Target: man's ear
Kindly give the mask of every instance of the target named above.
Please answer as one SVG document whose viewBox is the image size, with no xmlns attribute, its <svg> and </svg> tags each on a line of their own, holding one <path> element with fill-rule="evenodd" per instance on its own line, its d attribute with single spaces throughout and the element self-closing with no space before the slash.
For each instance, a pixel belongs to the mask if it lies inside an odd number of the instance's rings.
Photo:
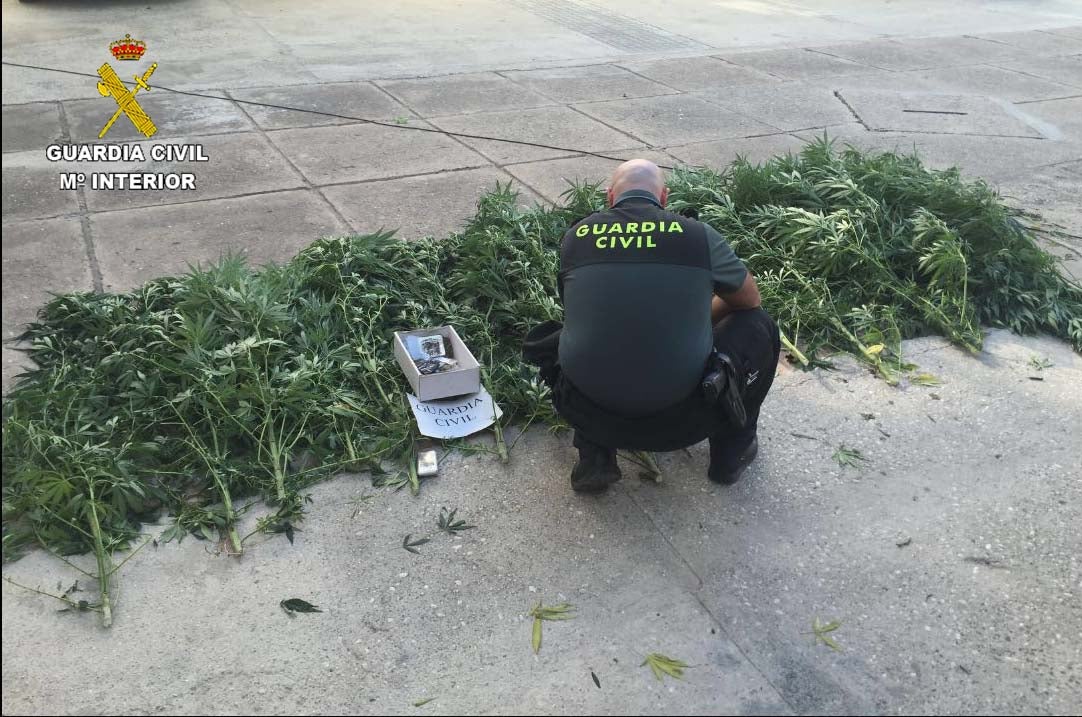
<svg viewBox="0 0 1082 717">
<path fill-rule="evenodd" d="M 662 189 L 660 197 L 660 202 L 663 207 L 667 204 L 668 194 L 669 196 L 669 191 L 667 187 Z"/>
<path fill-rule="evenodd" d="M 614 205 L 615 197 L 612 186 L 611 186 L 606 189 L 606 194 L 607 204 L 610 208 Z"/>
</svg>

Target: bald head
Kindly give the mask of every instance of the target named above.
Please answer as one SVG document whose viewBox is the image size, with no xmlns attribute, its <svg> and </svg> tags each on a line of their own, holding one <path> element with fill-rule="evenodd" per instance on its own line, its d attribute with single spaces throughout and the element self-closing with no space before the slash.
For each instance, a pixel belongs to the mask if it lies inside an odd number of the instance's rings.
<svg viewBox="0 0 1082 717">
<path fill-rule="evenodd" d="M 662 170 L 654 163 L 645 159 L 632 159 L 618 166 L 612 176 L 608 191 L 608 198 L 610 207 L 620 195 L 631 190 L 642 190 L 652 194 L 664 205 L 667 198 L 667 191 Z"/>
</svg>

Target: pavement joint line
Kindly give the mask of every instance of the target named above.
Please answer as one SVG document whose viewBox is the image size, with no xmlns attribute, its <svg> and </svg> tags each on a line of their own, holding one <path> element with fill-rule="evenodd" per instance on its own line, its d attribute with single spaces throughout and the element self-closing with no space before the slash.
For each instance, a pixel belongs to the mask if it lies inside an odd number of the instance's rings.
<svg viewBox="0 0 1082 717">
<path fill-rule="evenodd" d="M 768 71 L 748 66 L 742 65 L 734 61 L 728 59 L 722 56 L 711 56 L 712 60 L 713 58 L 733 67 L 750 72 L 754 74 L 760 74 L 775 78 L 783 82 L 787 79 Z M 742 86 L 748 84 L 755 84 L 753 83 L 740 83 Z"/>
<path fill-rule="evenodd" d="M 83 240 L 87 264 L 91 274 L 92 286 L 96 293 L 102 293 L 104 289 L 103 277 L 97 255 L 89 215 L 85 186 L 77 186 L 76 191 L 76 198 L 79 209 L 76 215 L 79 219 L 81 233 Z M 62 137 L 69 142 L 71 141 L 71 131 L 65 108 L 62 102 L 56 101 L 56 109 L 58 114 Z"/>
<path fill-rule="evenodd" d="M 512 83 L 516 87 L 541 96 L 548 100 L 550 104 L 524 106 L 510 108 L 514 110 L 523 109 L 540 109 L 544 107 L 552 107 L 564 104 L 555 98 L 519 83 L 509 77 L 505 77 L 500 73 L 514 70 L 492 70 L 487 72 L 463 72 L 463 75 L 494 75 Z M 505 109 L 478 109 L 471 112 L 453 112 L 449 115 L 422 115 L 420 111 L 410 106 L 405 100 L 379 84 L 372 82 L 386 95 L 418 116 L 424 119 L 434 119 L 440 117 L 464 117 L 468 115 L 483 115 L 487 112 L 493 112 L 508 111 Z M 419 77 L 412 79 L 424 80 L 431 78 Z"/>
<path fill-rule="evenodd" d="M 179 206 L 231 199 L 245 199 L 258 196 L 271 195 L 315 189 L 390 181 L 463 172 L 490 167 L 503 168 L 490 160 L 485 164 L 440 170 L 432 172 L 425 172 L 364 179 L 360 180 L 314 184 L 310 187 L 297 186 L 210 197 L 203 197 L 183 201 L 158 203 L 145 205 L 88 210 L 89 216 L 129 211 L 149 210 L 166 207 Z M 59 218 L 71 218 L 79 216 L 79 212 L 66 212 L 53 215 L 20 219 L 14 221 L 4 222 L 4 226 L 13 225 Z M 581 154 L 538 160 L 538 162 L 577 157 L 590 156 Z"/>
<path fill-rule="evenodd" d="M 1058 84 L 1063 84 L 1065 88 L 1077 88 L 1082 89 L 1082 84 L 1071 84 L 1067 82 L 1058 82 L 1039 75 L 1033 75 L 1032 72 L 1027 72 L 1026 70 L 1015 67 L 1005 67 L 1002 65 L 997 65 L 990 63 L 986 63 L 991 67 L 1007 70 L 1013 72 L 1018 72 L 1019 75 L 1023 75 L 1047 82 L 1055 82 Z M 1010 61 L 1001 61 L 1004 62 L 1012 62 Z"/>
<path fill-rule="evenodd" d="M 1074 94 L 1061 97 L 1056 97 L 1033 100 L 1014 102 L 1013 104 L 1017 105 L 1040 104 L 1038 103 L 1058 101 L 1062 100 L 1082 98 L 1082 93 Z"/>
<path fill-rule="evenodd" d="M 204 132 L 184 133 L 183 138 L 212 137 L 226 136 L 252 133 L 253 129 L 240 129 L 236 130 L 226 130 L 214 132 Z M 158 141 L 145 138 L 134 138 L 130 140 L 121 140 L 105 142 L 102 144 L 128 144 L 142 142 Z M 35 150 L 9 150 L 3 152 L 3 155 L 8 155 Z M 61 144 L 84 144 L 81 142 L 77 143 L 73 142 L 69 139 Z M 353 124 L 357 122 L 343 122 L 342 125 Z"/>
<path fill-rule="evenodd" d="M 653 145 L 629 131 L 621 129 L 599 118 L 590 115 L 584 111 L 573 105 L 569 104 L 566 107 L 577 114 L 608 128 L 632 140 L 640 143 L 651 149 L 655 149 Z M 605 150 L 608 151 L 622 151 L 618 149 L 614 150 Z M 631 150 L 638 148 L 627 148 Z"/>
<path fill-rule="evenodd" d="M 245 16 L 276 46 L 293 60 L 292 64 L 296 67 L 298 65 L 302 65 L 302 60 L 296 56 L 290 46 L 282 41 L 267 29 L 259 19 L 240 8 L 234 0 L 225 0 L 224 4 L 230 7 L 235 13 Z M 301 66 L 299 70 L 314 80 L 318 80 L 318 78 L 311 70 Z"/>
<path fill-rule="evenodd" d="M 885 129 L 869 129 L 870 132 L 881 134 L 913 134 L 947 136 L 962 136 L 1013 139 L 1040 141 L 1049 141 L 1048 138 L 1042 136 L 1022 135 L 998 134 L 991 134 L 967 132 L 950 132 L 923 130 L 913 130 L 909 129 L 905 130 Z"/>
<path fill-rule="evenodd" d="M 899 75 L 912 72 L 970 67 L 985 65 L 991 64 L 983 61 L 940 64 L 909 68 L 902 70 L 894 69 L 857 61 L 843 56 L 833 54 L 817 48 L 803 48 L 808 51 L 824 55 L 841 60 L 890 73 Z M 950 39 L 950 36 L 939 38 L 917 38 L 920 39 Z M 1033 75 L 1039 79 L 1046 79 L 1037 76 Z M 1009 68 L 999 68 L 1002 69 L 1011 69 Z"/>
<path fill-rule="evenodd" d="M 526 182 L 516 177 L 499 164 L 479 150 L 469 146 L 458 138 L 451 135 L 445 135 L 456 141 L 469 151 L 478 155 L 505 176 L 512 182 L 518 182 L 529 190 L 536 196 L 542 199 L 548 199 L 544 194 Z M 423 115 L 414 107 L 404 100 L 400 100 L 385 88 L 373 82 L 372 84 L 377 90 L 398 103 L 423 120 L 432 119 Z M 484 169 L 486 165 L 479 165 L 475 167 L 466 167 L 419 174 L 410 176 L 433 176 L 477 169 Z M 337 185 L 323 185 L 327 186 L 339 186 Z M 372 180 L 376 181 L 387 181 L 385 180 Z"/>
<path fill-rule="evenodd" d="M 733 109 L 720 103 L 720 97 L 718 102 L 708 96 L 695 94 L 693 96 L 724 111 L 738 115 L 776 130 L 778 132 L 756 135 L 759 136 L 769 136 L 772 134 L 782 134 L 789 131 L 770 123 L 761 118 L 737 109 Z M 743 138 L 751 138 L 750 136 Z M 723 140 L 728 138 L 720 138 Z"/>
<path fill-rule="evenodd" d="M 701 592 L 705 582 L 697 571 L 664 533 L 658 525 L 654 518 L 624 485 L 619 488 L 629 499 L 648 521 L 655 532 L 692 575 L 699 581 L 699 587 L 688 591 L 729 642 L 737 651 L 749 666 L 751 666 L 774 692 L 777 699 L 787 706 L 793 714 L 800 714 L 766 673 L 751 657 L 734 638 L 720 619 L 714 613 L 702 597 Z"/>
<path fill-rule="evenodd" d="M 552 199 L 528 183 L 515 176 L 505 168 L 505 164 L 499 163 L 480 150 L 469 146 L 458 138 L 451 135 L 446 135 L 457 141 L 469 151 L 475 153 L 487 161 L 489 165 L 508 177 L 513 182 L 518 182 L 529 190 L 537 197 L 555 203 Z M 423 116 L 412 106 L 404 100 L 399 100 L 386 89 L 377 85 L 378 89 L 389 97 L 398 101 L 409 111 L 414 113 L 426 120 L 435 119 Z M 431 174 L 443 174 L 452 171 L 463 171 L 467 169 L 473 169 L 484 168 L 484 164 L 478 167 L 463 168 L 458 170 L 453 170 L 422 174 L 416 176 L 427 176 Z M 580 153 L 568 156 L 587 156 Z M 439 128 L 438 124 L 432 123 L 435 127 Z M 558 157 L 553 159 L 561 159 L 566 157 Z"/>
<path fill-rule="evenodd" d="M 1079 157 L 1040 165 L 1036 165 L 1028 168 L 1029 170 L 1038 169 L 1044 169 L 1078 162 L 1082 162 L 1082 156 Z"/>
<path fill-rule="evenodd" d="M 522 84 L 511 77 L 507 77 L 502 73 L 521 72 L 517 70 L 501 70 L 493 72 L 522 88 L 535 92 L 551 99 L 555 105 L 570 107 L 573 104 L 589 104 L 612 101 L 653 98 L 669 96 L 673 93 L 667 93 L 644 95 L 637 95 L 633 97 L 628 97 L 593 100 L 586 100 L 572 103 L 566 102 L 547 94 L 541 89 L 535 89 Z M 616 67 L 619 69 L 627 70 L 612 63 L 603 63 L 596 65 L 590 65 L 590 67 L 600 67 L 605 66 Z M 651 80 L 647 80 L 671 89 L 661 83 Z M 473 114 L 479 114 L 486 111 L 483 110 Z"/>
<path fill-rule="evenodd" d="M 834 90 L 833 94 L 849 111 L 858 123 L 867 131 L 873 131 L 851 104 L 844 98 L 839 90 Z"/>
<path fill-rule="evenodd" d="M 469 152 L 477 155 L 488 163 L 489 166 L 499 167 L 498 163 L 478 149 L 470 146 L 460 138 L 448 133 L 444 129 L 434 122 L 429 122 L 429 124 L 444 133 L 445 136 L 458 143 Z M 432 119 L 421 114 L 417 109 L 404 99 L 399 99 L 387 89 L 377 85 L 378 89 L 392 99 L 399 103 L 409 111 L 426 121 Z M 430 173 L 423 173 L 418 176 L 423 176 L 429 174 L 436 174 L 445 173 L 445 171 Z M 480 165 L 477 167 L 468 167 L 471 168 L 482 168 L 486 165 Z"/>
<path fill-rule="evenodd" d="M 203 203 L 207 202 L 234 199 L 244 199 L 264 195 L 271 195 L 289 192 L 301 192 L 306 191 L 306 187 L 298 185 L 293 187 L 271 190 L 265 190 L 229 195 L 199 198 L 175 202 L 166 202 L 134 206 L 118 207 L 94 210 L 88 210 L 88 215 L 92 217 L 103 214 L 110 214 L 120 212 L 146 210 Z M 64 213 L 50 216 L 24 219 L 12 223 L 19 223 L 72 216 L 77 216 L 73 213 Z"/>
<path fill-rule="evenodd" d="M 627 71 L 641 78 L 661 85 L 679 94 L 686 94 L 687 91 L 679 89 L 660 80 L 649 77 L 635 70 L 617 62 L 610 63 L 611 64 Z M 693 58 L 670 58 L 673 59 L 695 59 Z"/>
<path fill-rule="evenodd" d="M 267 144 L 287 163 L 309 190 L 314 192 L 342 225 L 347 228 L 354 229 L 352 225 L 344 216 L 296 165 L 256 122 L 246 109 L 235 100 L 229 92 L 225 91 L 226 96 L 233 100 L 233 104 L 241 113 L 255 128 L 255 132 L 260 135 Z"/>
</svg>

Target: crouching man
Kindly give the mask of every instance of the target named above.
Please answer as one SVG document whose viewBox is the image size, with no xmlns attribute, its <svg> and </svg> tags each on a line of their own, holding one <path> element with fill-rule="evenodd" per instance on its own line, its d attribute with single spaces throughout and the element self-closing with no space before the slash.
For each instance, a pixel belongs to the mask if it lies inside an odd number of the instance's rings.
<svg viewBox="0 0 1082 717">
<path fill-rule="evenodd" d="M 547 322 L 531 330 L 524 345 L 524 359 L 540 367 L 542 378 L 551 386 L 556 410 L 572 425 L 579 458 L 570 476 L 573 490 L 597 494 L 621 478 L 615 449 L 671 451 L 710 439 L 709 479 L 722 484 L 734 484 L 758 452 L 756 430 L 760 407 L 772 383 L 780 350 L 778 327 L 762 309 L 756 281 L 717 231 L 695 220 L 664 210 L 668 193 L 661 170 L 651 162 L 637 158 L 617 167 L 607 192 L 609 208 L 581 220 L 568 230 L 562 241 L 559 284 L 565 323 Z"/>
</svg>

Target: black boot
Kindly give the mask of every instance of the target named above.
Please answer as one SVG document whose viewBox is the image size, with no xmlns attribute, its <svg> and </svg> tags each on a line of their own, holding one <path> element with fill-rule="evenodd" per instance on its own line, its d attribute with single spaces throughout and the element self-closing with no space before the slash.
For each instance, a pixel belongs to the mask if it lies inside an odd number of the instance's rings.
<svg viewBox="0 0 1082 717">
<path fill-rule="evenodd" d="M 609 486 L 622 478 L 616 459 L 616 451 L 590 442 L 586 440 L 576 433 L 574 443 L 579 451 L 579 459 L 573 469 L 571 476 L 571 485 L 574 491 L 582 493 L 600 493 L 606 490 Z"/>
<path fill-rule="evenodd" d="M 758 446 L 756 433 L 753 429 L 750 433 L 744 432 L 714 436 L 710 438 L 710 464 L 708 470 L 708 476 L 711 481 L 726 485 L 731 485 L 737 482 L 748 465 L 753 461 L 757 454 Z"/>
</svg>

